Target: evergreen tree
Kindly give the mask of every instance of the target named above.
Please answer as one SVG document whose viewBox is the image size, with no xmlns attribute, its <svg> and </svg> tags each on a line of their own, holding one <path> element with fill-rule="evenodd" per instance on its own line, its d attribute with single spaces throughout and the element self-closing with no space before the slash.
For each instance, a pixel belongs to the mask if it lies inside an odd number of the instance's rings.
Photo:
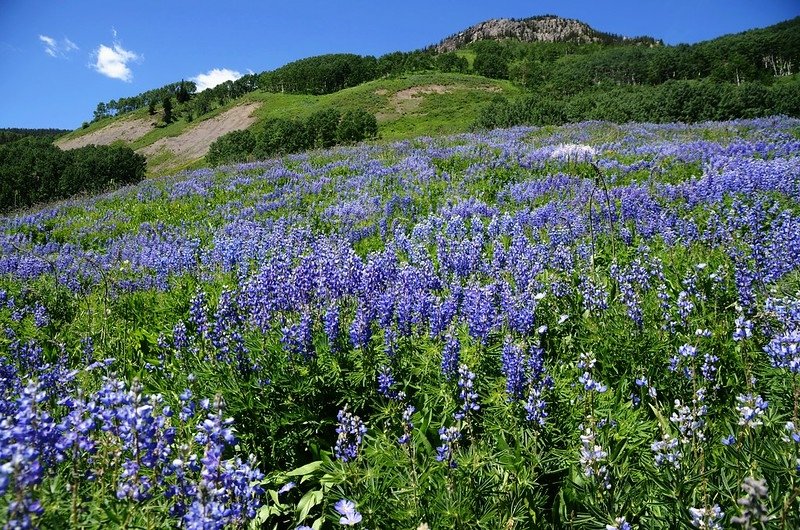
<svg viewBox="0 0 800 530">
<path fill-rule="evenodd" d="M 168 96 L 164 98 L 162 103 L 164 115 L 163 117 L 164 123 L 168 124 L 172 123 L 173 119 L 172 110 L 172 104 L 171 97 Z"/>
</svg>

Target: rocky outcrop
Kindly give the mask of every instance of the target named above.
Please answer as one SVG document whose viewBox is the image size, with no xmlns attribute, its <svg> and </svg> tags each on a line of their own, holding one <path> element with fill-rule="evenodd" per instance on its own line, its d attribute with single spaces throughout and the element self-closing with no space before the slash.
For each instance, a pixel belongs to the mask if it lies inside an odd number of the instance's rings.
<svg viewBox="0 0 800 530">
<path fill-rule="evenodd" d="M 442 53 L 456 50 L 478 40 L 492 40 L 513 39 L 525 42 L 558 42 L 591 43 L 638 42 L 651 45 L 659 43 L 655 39 L 644 37 L 629 38 L 596 31 L 586 24 L 578 20 L 546 15 L 542 16 L 523 19 L 510 19 L 506 18 L 494 19 L 482 22 L 447 38 L 434 47 L 437 52 Z"/>
</svg>

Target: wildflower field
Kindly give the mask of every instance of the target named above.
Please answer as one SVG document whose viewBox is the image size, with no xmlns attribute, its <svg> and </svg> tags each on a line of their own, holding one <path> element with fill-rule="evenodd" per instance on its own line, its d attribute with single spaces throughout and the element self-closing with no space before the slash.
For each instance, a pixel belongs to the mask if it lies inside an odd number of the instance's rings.
<svg viewBox="0 0 800 530">
<path fill-rule="evenodd" d="M 508 529 L 547 528 L 628 529 L 799 528 L 800 514 L 800 119 L 770 118 L 694 125 L 617 125 L 593 122 L 548 129 L 526 128 L 311 152 L 280 159 L 147 180 L 138 186 L 0 219 L 0 524 L 7 528 L 221 528 Z"/>
</svg>

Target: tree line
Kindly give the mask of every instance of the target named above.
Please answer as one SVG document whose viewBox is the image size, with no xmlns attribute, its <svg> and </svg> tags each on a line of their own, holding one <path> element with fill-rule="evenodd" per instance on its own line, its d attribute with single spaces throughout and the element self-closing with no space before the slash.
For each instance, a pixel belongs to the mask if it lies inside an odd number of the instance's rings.
<svg viewBox="0 0 800 530">
<path fill-rule="evenodd" d="M 96 193 L 113 186 L 136 183 L 144 178 L 146 159 L 125 146 L 89 146 L 63 151 L 52 144 L 52 138 L 45 137 L 27 137 L 0 145 L 0 211 L 6 211 L 56 199 L 65 198 L 83 192 Z"/>
<path fill-rule="evenodd" d="M 257 76 L 253 74 L 248 74 L 236 80 L 227 81 L 198 93 L 196 85 L 193 81 L 180 81 L 130 97 L 98 103 L 93 121 L 130 112 L 147 107 L 150 114 L 155 115 L 157 107 L 173 106 L 172 101 L 175 101 L 175 106 L 182 116 L 191 121 L 194 117 L 202 115 L 258 88 Z"/>
<path fill-rule="evenodd" d="M 361 109 L 347 111 L 343 114 L 333 107 L 315 112 L 305 120 L 297 119 L 270 118 L 254 130 L 235 131 L 222 136 L 212 143 L 205 158 L 208 163 L 214 166 L 259 159 L 317 148 L 328 148 L 338 144 L 349 144 L 376 137 L 378 130 L 375 116 Z"/>
<path fill-rule="evenodd" d="M 742 118 L 752 118 L 780 114 L 790 116 L 800 116 L 800 74 L 768 86 L 755 82 L 727 84 L 706 80 L 697 81 L 691 80 L 670 81 L 656 86 L 641 85 L 635 87 L 603 86 L 575 94 L 565 94 L 559 97 L 544 93 L 530 94 L 511 100 L 501 97 L 496 98 L 481 111 L 475 127 L 488 129 L 524 125 L 553 125 L 590 120 L 600 120 L 616 122 L 651 122 L 655 123 L 680 122 L 684 123 Z"/>
<path fill-rule="evenodd" d="M 71 131 L 70 130 L 50 128 L 33 129 L 23 128 L 2 128 L 0 131 L 0 144 L 11 143 L 26 137 L 44 137 L 49 138 L 52 140 Z"/>
</svg>

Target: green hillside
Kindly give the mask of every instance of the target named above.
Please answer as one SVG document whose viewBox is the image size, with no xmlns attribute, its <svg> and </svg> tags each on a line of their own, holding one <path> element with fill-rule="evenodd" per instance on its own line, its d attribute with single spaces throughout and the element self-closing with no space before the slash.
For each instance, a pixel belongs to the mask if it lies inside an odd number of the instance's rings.
<svg viewBox="0 0 800 530">
<path fill-rule="evenodd" d="M 314 112 L 330 107 L 344 111 L 361 108 L 376 115 L 379 125 L 379 136 L 388 141 L 423 135 L 439 135 L 465 131 L 474 123 L 483 105 L 492 100 L 498 94 L 509 96 L 520 94 L 522 90 L 508 81 L 489 79 L 475 75 L 432 72 L 406 75 L 393 79 L 384 79 L 370 82 L 331 94 L 316 96 L 254 92 L 244 97 L 243 101 L 263 101 L 263 106 L 258 112 L 260 118 L 305 118 Z"/>
<path fill-rule="evenodd" d="M 168 125 L 160 124 L 160 115 L 150 116 L 146 109 L 140 109 L 115 118 L 105 118 L 62 137 L 60 143 L 80 141 L 126 122 L 130 123 L 138 121 L 150 123 L 151 127 L 137 138 L 128 141 L 116 140 L 138 151 L 146 150 L 162 139 L 176 139 L 207 122 L 237 108 L 256 103 L 261 105 L 254 113 L 255 121 L 249 127 L 256 129 L 269 118 L 304 119 L 315 112 L 328 108 L 335 108 L 341 112 L 362 109 L 376 116 L 379 126 L 378 137 L 384 140 L 395 140 L 419 136 L 433 136 L 467 131 L 477 119 L 482 108 L 497 96 L 514 97 L 522 94 L 522 90 L 509 81 L 490 79 L 475 75 L 432 72 L 426 72 L 373 81 L 325 95 L 284 94 L 258 91 L 252 92 L 189 121 L 183 116 Z M 203 166 L 203 157 L 189 157 L 163 150 L 153 155 L 148 154 L 148 166 L 151 174 Z"/>
<path fill-rule="evenodd" d="M 377 58 L 352 54 L 331 54 L 301 59 L 267 72 L 255 73 L 195 94 L 195 84 L 182 81 L 126 98 L 99 103 L 93 122 L 55 142 L 64 149 L 96 144 L 122 143 L 147 156 L 150 175 L 201 166 L 212 142 L 228 133 L 248 129 L 257 134 L 269 120 L 297 120 L 283 127 L 293 127 L 313 114 L 330 108 L 340 113 L 363 110 L 377 118 L 379 139 L 388 140 L 463 132 L 475 127 L 490 128 L 520 124 L 549 125 L 590 120 L 655 122 L 721 120 L 782 114 L 800 116 L 800 79 L 795 66 L 800 55 L 800 17 L 779 24 L 690 45 L 667 46 L 623 40 L 580 43 L 571 41 L 527 42 L 514 38 L 478 40 L 442 54 L 434 47 L 408 52 L 393 52 Z"/>
</svg>

